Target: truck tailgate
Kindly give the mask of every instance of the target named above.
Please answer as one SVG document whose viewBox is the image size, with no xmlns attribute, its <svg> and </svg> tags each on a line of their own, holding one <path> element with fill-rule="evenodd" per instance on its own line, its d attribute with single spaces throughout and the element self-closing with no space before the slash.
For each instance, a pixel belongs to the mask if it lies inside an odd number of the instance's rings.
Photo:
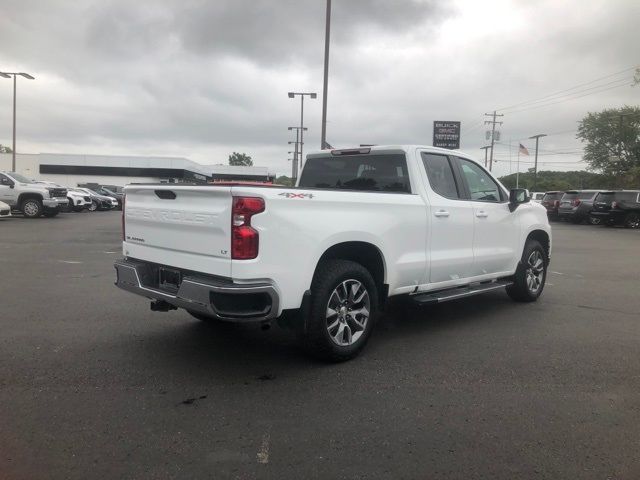
<svg viewBox="0 0 640 480">
<path fill-rule="evenodd" d="M 231 212 L 232 200 L 230 187 L 199 186 L 166 184 L 168 185 L 130 185 L 125 188 L 126 199 L 124 211 L 125 237 L 123 248 L 125 256 L 200 272 L 227 277 L 231 277 L 231 256 L 230 252 L 231 232 Z"/>
</svg>

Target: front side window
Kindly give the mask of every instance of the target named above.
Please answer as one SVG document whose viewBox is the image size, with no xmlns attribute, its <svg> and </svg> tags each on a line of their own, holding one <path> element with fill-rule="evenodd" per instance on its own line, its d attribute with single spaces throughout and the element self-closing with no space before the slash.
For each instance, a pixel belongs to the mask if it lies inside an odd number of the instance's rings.
<svg viewBox="0 0 640 480">
<path fill-rule="evenodd" d="M 456 199 L 460 197 L 451 165 L 447 156 L 423 152 L 421 156 L 431 188 L 438 194 L 447 198 Z"/>
<path fill-rule="evenodd" d="M 500 189 L 497 183 L 481 168 L 473 162 L 460 158 L 461 169 L 470 190 L 471 199 L 475 201 L 500 202 L 501 198 Z"/>
</svg>

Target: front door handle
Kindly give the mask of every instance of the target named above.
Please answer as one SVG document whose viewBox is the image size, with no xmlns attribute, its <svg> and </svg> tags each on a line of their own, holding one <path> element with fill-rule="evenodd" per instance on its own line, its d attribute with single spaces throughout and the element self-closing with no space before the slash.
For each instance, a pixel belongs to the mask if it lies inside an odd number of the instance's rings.
<svg viewBox="0 0 640 480">
<path fill-rule="evenodd" d="M 440 211 L 437 211 L 433 214 L 437 217 L 449 217 L 449 212 L 445 210 L 438 210 Z"/>
<path fill-rule="evenodd" d="M 488 213 L 484 211 L 479 211 L 476 213 L 476 217 L 480 218 L 484 218 L 488 217 Z"/>
</svg>

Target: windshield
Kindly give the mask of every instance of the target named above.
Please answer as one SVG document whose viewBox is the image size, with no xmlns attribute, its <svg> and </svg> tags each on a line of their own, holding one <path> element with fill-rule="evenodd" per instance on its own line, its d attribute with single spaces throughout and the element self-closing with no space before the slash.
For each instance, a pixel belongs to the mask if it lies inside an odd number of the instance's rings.
<svg viewBox="0 0 640 480">
<path fill-rule="evenodd" d="M 10 172 L 9 175 L 16 181 L 22 183 L 34 183 L 34 181 L 14 172 Z"/>
</svg>

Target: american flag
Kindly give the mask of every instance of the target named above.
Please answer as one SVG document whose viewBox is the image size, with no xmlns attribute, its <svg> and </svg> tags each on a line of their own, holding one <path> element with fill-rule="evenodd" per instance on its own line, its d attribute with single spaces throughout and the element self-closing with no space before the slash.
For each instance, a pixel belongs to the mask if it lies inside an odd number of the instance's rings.
<svg viewBox="0 0 640 480">
<path fill-rule="evenodd" d="M 524 155 L 529 156 L 529 152 L 525 146 L 523 146 L 520 142 L 519 147 L 519 153 Z"/>
</svg>

